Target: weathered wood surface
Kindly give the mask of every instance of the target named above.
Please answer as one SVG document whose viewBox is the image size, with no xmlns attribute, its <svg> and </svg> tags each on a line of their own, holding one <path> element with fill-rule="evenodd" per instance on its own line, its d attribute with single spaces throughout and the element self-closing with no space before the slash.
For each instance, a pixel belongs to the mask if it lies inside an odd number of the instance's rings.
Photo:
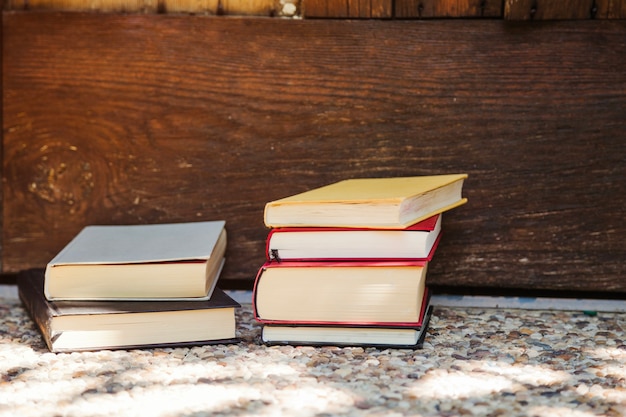
<svg viewBox="0 0 626 417">
<path fill-rule="evenodd" d="M 297 0 L 285 0 L 281 4 L 280 0 L 5 0 L 4 7 L 8 10 L 54 11 L 86 11 L 104 13 L 186 13 L 220 15 L 274 16 L 291 16 L 297 13 Z"/>
<path fill-rule="evenodd" d="M 596 2 L 595 18 L 600 19 L 626 19 L 626 0 L 603 0 Z"/>
<path fill-rule="evenodd" d="M 2 266 L 5 273 L 45 264 L 83 225 L 226 219 L 230 238 L 224 285 L 250 285 L 264 255 L 263 206 L 268 201 L 347 177 L 412 175 L 469 172 L 465 190 L 470 202 L 445 216 L 443 241 L 429 272 L 430 285 L 625 292 L 626 98 L 626 22 L 596 21 L 506 25 L 499 21 L 355 21 L 262 19 L 4 12 L 4 207 Z"/>
<path fill-rule="evenodd" d="M 377 18 L 381 19 L 396 18 L 502 18 L 511 20 L 626 19 L 626 0 L 541 0 L 367 0 L 227 0 L 4 0 L 5 10 L 62 11 L 85 11 L 105 13 L 187 13 L 216 15 L 279 16 L 287 17 L 300 16 L 311 18 Z"/>
<path fill-rule="evenodd" d="M 561 0 L 557 2 L 549 0 L 516 0 L 505 2 L 505 18 L 511 20 L 541 20 L 574 19 L 589 19 L 595 17 L 597 9 L 596 0 Z"/>
<path fill-rule="evenodd" d="M 302 15 L 311 18 L 388 18 L 394 17 L 393 3 L 389 0 L 375 0 L 371 1 L 357 0 L 307 0 L 302 2 Z"/>
<path fill-rule="evenodd" d="M 563 0 L 556 2 L 549 0 L 509 0 L 504 2 L 504 18 L 508 20 L 566 20 L 589 19 L 626 19 L 626 0 Z"/>
<path fill-rule="evenodd" d="M 395 0 L 394 6 L 395 10 L 394 16 L 398 18 L 465 18 L 469 17 L 476 18 L 501 18 L 503 15 L 503 10 L 502 1 L 496 0 L 448 0 L 444 1 L 436 0 Z"/>
<path fill-rule="evenodd" d="M 496 0 L 379 0 L 372 3 L 354 0 L 303 0 L 303 10 L 302 14 L 306 17 L 325 18 L 360 18 L 364 17 L 393 18 L 501 18 L 509 20 L 574 20 L 597 19 L 626 19 L 626 0 L 508 0 L 504 1 Z"/>
</svg>

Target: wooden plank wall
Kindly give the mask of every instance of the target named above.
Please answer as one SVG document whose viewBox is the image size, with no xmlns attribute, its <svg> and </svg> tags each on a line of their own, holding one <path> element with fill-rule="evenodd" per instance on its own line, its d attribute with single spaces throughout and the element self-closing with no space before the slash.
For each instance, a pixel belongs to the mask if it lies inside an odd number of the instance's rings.
<svg viewBox="0 0 626 417">
<path fill-rule="evenodd" d="M 45 264 L 84 224 L 134 223 L 226 219 L 230 238 L 224 285 L 249 286 L 262 259 L 266 232 L 261 217 L 265 202 L 347 177 L 416 175 L 468 171 L 467 205 L 446 214 L 442 244 L 429 273 L 430 285 L 586 291 L 626 292 L 625 268 L 626 122 L 626 21 L 504 22 L 496 20 L 377 20 L 220 18 L 197 16 L 3 12 L 4 37 L 3 182 L 4 201 L 2 266 L 5 273 Z"/>
<path fill-rule="evenodd" d="M 103 13 L 144 13 L 148 14 L 161 13 L 185 13 L 217 15 L 264 16 L 292 16 L 296 14 L 299 8 L 298 0 L 172 0 L 92 0 L 88 1 L 82 0 L 6 0 L 5 9 L 10 10 L 55 11 L 87 11 Z"/>
<path fill-rule="evenodd" d="M 384 18 L 502 18 L 509 20 L 622 19 L 626 18 L 626 0 L 561 0 L 557 2 L 549 0 L 352 0 L 185 0 L 5 0 L 5 10 L 37 10 L 159 13 L 186 13 L 220 15 L 277 16 L 289 17 L 298 16 L 309 18 Z"/>
<path fill-rule="evenodd" d="M 4 113 L 3 108 L 4 99 L 3 88 L 4 82 L 0 82 L 0 105 L 0 126 L 3 126 L 0 130 L 0 161 L 2 161 L 2 169 L 0 170 L 0 174 L 4 181 L 4 173 L 3 169 L 4 165 L 4 153 L 3 151 L 4 147 L 3 134 L 4 128 L 3 117 Z M 2 270 L 2 262 L 3 236 L 2 232 L 4 223 L 0 220 L 0 284 L 4 284 L 6 280 Z M 4 218 L 4 206 L 3 187 L 0 187 L 0 219 Z M 3 53 L 0 53 L 0 79 L 4 81 L 3 74 Z M 0 45 L 3 45 L 3 25 L 0 23 Z M 3 0 L 0 0 L 0 6 L 4 6 Z"/>
</svg>

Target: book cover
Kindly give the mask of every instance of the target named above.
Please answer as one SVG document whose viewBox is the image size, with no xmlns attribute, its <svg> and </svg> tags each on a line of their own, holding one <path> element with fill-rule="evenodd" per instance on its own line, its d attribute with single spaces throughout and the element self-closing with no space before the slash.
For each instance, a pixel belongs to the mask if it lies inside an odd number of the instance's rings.
<svg viewBox="0 0 626 417">
<path fill-rule="evenodd" d="M 289 227 L 371 227 L 403 229 L 410 225 L 463 204 L 468 200 L 462 197 L 463 184 L 468 174 L 452 174 L 428 176 L 384 178 L 367 178 L 349 179 L 269 202 L 265 205 L 264 216 L 265 225 L 270 228 Z"/>
<path fill-rule="evenodd" d="M 404 229 L 341 228 L 333 228 L 323 227 L 281 228 L 271 229 L 266 240 L 266 249 L 265 254 L 267 260 L 287 261 L 302 260 L 323 260 L 327 261 L 344 259 L 365 260 L 401 260 L 405 259 L 424 260 L 431 260 L 440 239 L 442 215 L 438 214 Z"/>
<path fill-rule="evenodd" d="M 43 293 L 44 271 L 39 269 L 21 272 L 17 277 L 18 293 L 23 305 L 40 331 L 47 345 L 52 352 L 112 349 L 121 349 L 226 343 L 237 342 L 236 332 L 235 309 L 241 306 L 217 286 L 210 300 L 187 301 L 48 301 Z"/>
<path fill-rule="evenodd" d="M 264 324 L 286 324 L 293 323 L 317 325 L 368 326 L 393 326 L 414 327 L 420 325 L 421 316 L 426 289 L 426 281 L 427 261 L 373 261 L 309 262 L 278 262 L 272 261 L 264 264 L 258 271 L 253 288 L 253 312 L 256 320 Z"/>
<path fill-rule="evenodd" d="M 208 298 L 215 286 L 223 265 L 227 242 L 225 221 L 215 221 L 137 225 L 93 225 L 84 227 L 46 266 L 44 292 L 49 300 L 77 299 L 103 300 L 122 299 L 149 299 Z"/>
<path fill-rule="evenodd" d="M 353 327 L 333 326 L 263 325 L 261 338 L 264 344 L 271 345 L 284 345 L 337 346 L 352 347 L 356 346 L 380 348 L 395 348 L 418 349 L 422 348 L 427 334 L 433 307 L 429 304 L 424 311 L 421 327 Z"/>
</svg>

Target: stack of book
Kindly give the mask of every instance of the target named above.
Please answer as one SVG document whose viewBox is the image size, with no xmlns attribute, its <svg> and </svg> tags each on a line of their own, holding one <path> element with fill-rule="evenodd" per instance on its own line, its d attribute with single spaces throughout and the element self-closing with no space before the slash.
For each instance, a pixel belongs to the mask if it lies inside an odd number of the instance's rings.
<svg viewBox="0 0 626 417">
<path fill-rule="evenodd" d="M 264 215 L 265 225 L 270 229 L 266 242 L 266 260 L 257 273 L 253 290 L 253 310 L 256 320 L 263 324 L 262 339 L 265 344 L 418 347 L 422 346 L 432 309 L 426 279 L 427 267 L 441 238 L 442 213 L 467 202 L 461 195 L 466 174 L 413 177 L 349 179 L 267 203 Z"/>
<path fill-rule="evenodd" d="M 225 221 L 219 221 L 141 225 L 99 225 L 87 226 L 54 257 L 44 269 L 25 271 L 17 277 L 18 292 L 24 306 L 40 330 L 49 349 L 53 352 L 229 343 L 236 342 L 235 309 L 240 305 L 216 285 L 224 263 L 227 243 Z"/>
</svg>

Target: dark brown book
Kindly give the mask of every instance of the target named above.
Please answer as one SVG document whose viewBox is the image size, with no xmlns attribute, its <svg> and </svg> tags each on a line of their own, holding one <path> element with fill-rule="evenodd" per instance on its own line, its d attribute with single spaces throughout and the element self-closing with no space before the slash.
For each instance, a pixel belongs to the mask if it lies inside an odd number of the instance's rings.
<svg viewBox="0 0 626 417">
<path fill-rule="evenodd" d="M 193 301 L 50 301 L 43 295 L 44 271 L 39 269 L 21 272 L 17 279 L 19 296 L 24 306 L 39 329 L 49 349 L 54 352 L 113 349 L 121 349 L 231 343 L 237 343 L 235 309 L 241 306 L 220 288 L 215 289 L 210 299 Z"/>
</svg>

